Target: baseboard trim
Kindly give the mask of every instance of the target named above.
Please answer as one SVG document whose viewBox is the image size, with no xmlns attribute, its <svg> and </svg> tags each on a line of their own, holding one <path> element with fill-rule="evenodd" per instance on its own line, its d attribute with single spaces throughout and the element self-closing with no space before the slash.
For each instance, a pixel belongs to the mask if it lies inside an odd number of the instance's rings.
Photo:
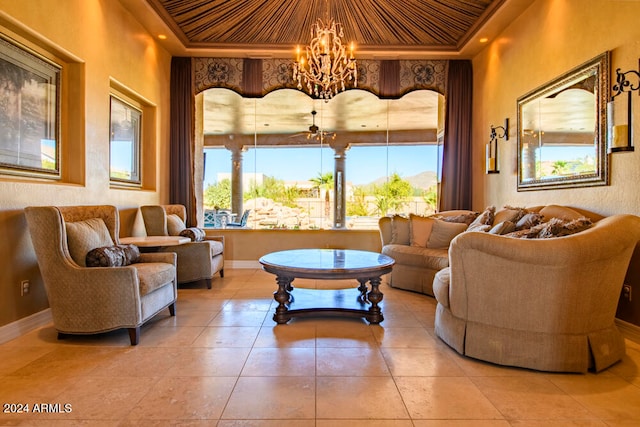
<svg viewBox="0 0 640 427">
<path fill-rule="evenodd" d="M 51 309 L 49 308 L 0 327 L 0 344 L 4 343 L 11 340 L 19 337 L 27 333 L 49 324 L 52 322 L 52 318 Z"/>
<path fill-rule="evenodd" d="M 640 343 L 640 326 L 621 320 L 616 318 L 615 320 L 616 324 L 625 337 L 635 342 Z"/>
<path fill-rule="evenodd" d="M 259 270 L 262 266 L 258 261 L 250 260 L 228 260 L 230 261 L 225 261 L 225 265 L 231 268 L 240 269 L 254 269 L 258 268 Z"/>
</svg>

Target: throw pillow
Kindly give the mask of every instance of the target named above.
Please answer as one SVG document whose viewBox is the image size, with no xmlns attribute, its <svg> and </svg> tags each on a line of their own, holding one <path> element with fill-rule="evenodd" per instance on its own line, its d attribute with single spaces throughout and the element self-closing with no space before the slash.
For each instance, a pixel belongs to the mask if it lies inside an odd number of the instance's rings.
<svg viewBox="0 0 640 427">
<path fill-rule="evenodd" d="M 167 224 L 167 231 L 170 236 L 176 236 L 180 235 L 180 232 L 186 228 L 185 224 L 179 216 L 175 214 L 171 214 L 166 216 Z"/>
<path fill-rule="evenodd" d="M 392 218 L 392 233 L 391 244 L 397 244 L 410 245 L 410 228 L 409 219 L 405 217 L 398 215 L 394 215 Z"/>
<path fill-rule="evenodd" d="M 470 212 L 470 213 L 448 216 L 441 216 L 436 219 L 440 219 L 446 222 L 463 223 L 467 225 L 471 224 L 480 214 L 479 212 Z"/>
<path fill-rule="evenodd" d="M 86 267 L 113 267 L 126 266 L 138 262 L 140 257 L 140 253 L 138 247 L 130 244 L 131 245 L 115 245 L 96 248 L 88 252 L 86 256 Z"/>
<path fill-rule="evenodd" d="M 70 255 L 75 262 L 82 267 L 86 266 L 86 256 L 88 252 L 95 248 L 105 246 L 112 246 L 114 243 L 109 233 L 107 226 L 101 218 L 94 218 L 75 222 L 69 222 L 65 223 L 65 227 L 67 235 L 67 243 Z"/>
<path fill-rule="evenodd" d="M 492 227 L 489 231 L 490 234 L 493 234 L 502 235 L 510 233 L 516 230 L 516 226 L 513 222 L 509 221 L 504 221 L 499 223 Z"/>
<path fill-rule="evenodd" d="M 543 221 L 543 216 L 539 213 L 535 212 L 531 212 L 526 214 L 521 218 L 517 222 L 515 226 L 515 230 L 529 229 L 539 224 Z"/>
<path fill-rule="evenodd" d="M 586 217 L 582 217 L 577 219 L 568 221 L 563 220 L 560 218 L 552 218 L 547 222 L 541 223 L 529 229 L 520 230 L 508 234 L 509 237 L 522 238 L 550 238 L 566 236 L 580 232 L 592 226 L 592 221 Z"/>
<path fill-rule="evenodd" d="M 431 232 L 426 245 L 427 248 L 436 249 L 448 249 L 452 239 L 467 229 L 467 225 L 463 223 L 452 223 L 440 220 L 435 220 L 433 224 Z"/>
<path fill-rule="evenodd" d="M 433 225 L 436 220 L 432 218 L 420 216 L 418 215 L 410 214 L 410 245 L 420 247 L 427 247 L 427 243 L 431 234 Z"/>
<path fill-rule="evenodd" d="M 186 228 L 179 233 L 180 236 L 186 237 L 190 238 L 192 242 L 197 242 L 202 241 L 204 240 L 206 235 L 204 231 L 204 230 L 201 229 L 196 227 L 188 227 L 190 228 Z"/>
<path fill-rule="evenodd" d="M 490 230 L 494 220 L 495 214 L 495 206 L 488 206 L 469 226 L 467 231 L 480 231 L 475 228 L 481 229 L 479 228 L 487 228 L 482 226 L 488 225 L 491 226 L 484 231 Z"/>
<path fill-rule="evenodd" d="M 494 218 L 494 224 L 498 224 L 505 221 L 513 222 L 514 224 L 518 222 L 527 212 L 526 208 L 514 207 L 506 205 L 501 210 L 496 212 Z"/>
</svg>

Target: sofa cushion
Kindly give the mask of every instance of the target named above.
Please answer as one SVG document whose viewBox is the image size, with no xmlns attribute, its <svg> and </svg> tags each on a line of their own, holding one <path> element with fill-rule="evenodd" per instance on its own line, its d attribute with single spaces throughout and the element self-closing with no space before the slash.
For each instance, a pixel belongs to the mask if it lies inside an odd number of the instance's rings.
<svg viewBox="0 0 640 427">
<path fill-rule="evenodd" d="M 173 281 L 176 276 L 176 270 L 174 265 L 166 263 L 156 262 L 151 262 L 147 263 L 138 263 L 134 265 L 138 272 L 140 293 L 142 297 L 163 286 Z"/>
<path fill-rule="evenodd" d="M 204 230 L 201 229 L 196 227 L 188 227 L 179 232 L 179 236 L 188 237 L 192 242 L 199 241 L 203 241 L 206 235 L 204 231 Z"/>
<path fill-rule="evenodd" d="M 447 249 L 440 249 L 422 248 L 403 245 L 387 245 L 382 248 L 382 253 L 389 256 L 395 260 L 397 264 L 409 265 L 421 268 L 428 268 L 434 270 L 441 270 L 442 268 L 447 267 L 449 262 Z"/>
<path fill-rule="evenodd" d="M 563 220 L 568 221 L 579 219 L 584 217 L 584 215 L 570 208 L 564 206 L 556 205 L 548 205 L 544 207 L 538 212 L 543 215 L 545 222 L 553 218 L 559 218 Z"/>
<path fill-rule="evenodd" d="M 537 225 L 543 221 L 543 217 L 540 213 L 536 212 L 529 212 L 519 219 L 515 225 L 515 230 L 529 229 Z"/>
<path fill-rule="evenodd" d="M 489 231 L 489 233 L 493 234 L 502 235 L 509 233 L 510 233 L 516 230 L 516 224 L 515 224 L 511 221 L 503 221 L 493 226 Z"/>
<path fill-rule="evenodd" d="M 467 231 L 479 231 L 479 229 L 486 231 L 490 230 L 495 218 L 495 206 L 489 206 L 469 225 Z M 484 227 L 489 224 L 489 227 Z"/>
<path fill-rule="evenodd" d="M 186 227 L 182 219 L 176 214 L 170 214 L 166 216 L 167 226 L 167 231 L 170 236 L 179 236 L 181 231 L 183 231 Z"/>
<path fill-rule="evenodd" d="M 467 224 L 464 223 L 448 222 L 440 220 L 434 220 L 431 231 L 426 246 L 427 248 L 438 249 L 448 249 L 450 243 L 453 238 L 467 229 Z"/>
<path fill-rule="evenodd" d="M 427 247 L 427 243 L 431 234 L 433 225 L 436 220 L 432 218 L 420 216 L 418 215 L 410 214 L 410 245 L 416 247 Z"/>
<path fill-rule="evenodd" d="M 518 222 L 527 212 L 526 208 L 514 207 L 507 205 L 506 204 L 503 208 L 495 213 L 493 223 L 491 224 L 498 224 L 505 221 L 513 222 L 514 224 Z"/>
<path fill-rule="evenodd" d="M 114 243 L 104 222 L 101 218 L 93 218 L 75 222 L 66 222 L 65 225 L 67 236 L 67 241 L 69 252 L 73 260 L 79 265 L 85 267 L 87 254 L 92 250 L 99 247 L 109 246 L 113 246 Z"/>
<path fill-rule="evenodd" d="M 115 245 L 96 248 L 88 252 L 86 256 L 86 267 L 113 267 L 126 266 L 138 262 L 140 257 L 140 252 L 138 247 L 132 244 L 127 245 Z"/>
<path fill-rule="evenodd" d="M 213 240 L 208 240 L 207 242 L 209 243 L 211 250 L 211 256 L 213 257 L 222 253 L 224 249 L 222 242 Z"/>
<path fill-rule="evenodd" d="M 410 226 L 409 219 L 405 217 L 398 215 L 394 215 L 391 219 L 391 244 L 410 244 Z"/>
</svg>

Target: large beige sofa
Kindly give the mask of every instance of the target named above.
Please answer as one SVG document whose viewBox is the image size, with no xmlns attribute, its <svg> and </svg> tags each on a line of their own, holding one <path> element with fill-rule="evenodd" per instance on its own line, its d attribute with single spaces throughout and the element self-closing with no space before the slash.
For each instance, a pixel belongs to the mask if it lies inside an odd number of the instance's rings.
<svg viewBox="0 0 640 427">
<path fill-rule="evenodd" d="M 412 215 L 407 218 L 399 216 L 379 218 L 379 228 L 382 245 L 382 253 L 393 258 L 396 262 L 392 273 L 385 278 L 388 284 L 393 287 L 423 293 L 434 297 L 433 281 L 437 272 L 449 266 L 449 242 L 457 235 L 468 229 L 457 223 L 446 224 L 441 221 L 436 221 L 437 230 L 431 224 L 437 219 L 452 220 L 459 221 L 465 216 L 476 220 L 468 226 L 478 231 L 489 232 L 491 228 L 514 218 L 520 209 L 507 206 L 487 216 L 486 211 L 482 213 L 465 210 L 444 211 L 428 218 Z M 553 218 L 572 220 L 585 217 L 595 222 L 603 218 L 603 216 L 583 209 L 554 205 L 527 207 L 526 212 L 538 213 L 547 221 Z"/>
<path fill-rule="evenodd" d="M 632 215 L 615 215 L 597 221 L 592 227 L 578 233 L 551 239 L 518 239 L 484 233 L 464 233 L 453 239 L 449 252 L 450 266 L 437 274 L 434 283 L 434 293 L 438 302 L 435 323 L 435 334 L 461 354 L 499 364 L 547 371 L 584 372 L 591 368 L 599 372 L 622 358 L 625 352 L 624 339 L 614 324 L 617 304 L 629 262 L 640 237 L 640 218 Z"/>
</svg>

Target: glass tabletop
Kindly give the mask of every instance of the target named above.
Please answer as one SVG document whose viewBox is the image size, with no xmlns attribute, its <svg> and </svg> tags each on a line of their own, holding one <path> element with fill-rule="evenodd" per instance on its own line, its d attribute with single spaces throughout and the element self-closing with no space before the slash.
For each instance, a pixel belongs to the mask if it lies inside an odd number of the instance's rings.
<svg viewBox="0 0 640 427">
<path fill-rule="evenodd" d="M 391 258 L 385 255 L 378 253 L 366 251 L 345 249 L 298 249 L 270 253 L 260 258 L 260 264 L 292 269 L 311 270 L 352 270 L 378 268 L 383 268 L 392 266 L 395 261 Z"/>
</svg>

